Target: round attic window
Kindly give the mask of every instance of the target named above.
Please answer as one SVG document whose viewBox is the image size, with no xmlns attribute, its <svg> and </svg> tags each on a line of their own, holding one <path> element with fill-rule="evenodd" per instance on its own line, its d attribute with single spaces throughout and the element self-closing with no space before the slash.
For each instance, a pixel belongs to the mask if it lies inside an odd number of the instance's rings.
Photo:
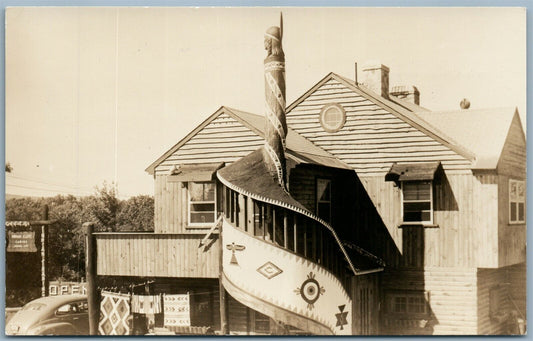
<svg viewBox="0 0 533 341">
<path fill-rule="evenodd" d="M 320 113 L 320 123 L 325 131 L 332 133 L 339 131 L 344 125 L 346 120 L 346 114 L 344 109 L 341 105 L 334 103 L 328 104 L 323 107 Z"/>
</svg>

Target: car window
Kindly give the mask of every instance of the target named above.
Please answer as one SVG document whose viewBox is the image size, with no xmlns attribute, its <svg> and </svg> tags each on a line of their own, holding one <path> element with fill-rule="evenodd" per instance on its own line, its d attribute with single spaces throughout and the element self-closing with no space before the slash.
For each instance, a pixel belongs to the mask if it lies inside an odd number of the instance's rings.
<svg viewBox="0 0 533 341">
<path fill-rule="evenodd" d="M 59 307 L 56 311 L 56 315 L 63 315 L 76 314 L 89 311 L 88 310 L 88 306 L 87 302 L 82 301 L 76 302 L 69 303 Z"/>
<path fill-rule="evenodd" d="M 39 311 L 43 309 L 46 305 L 42 303 L 29 303 L 25 305 L 21 310 L 26 311 Z"/>
</svg>

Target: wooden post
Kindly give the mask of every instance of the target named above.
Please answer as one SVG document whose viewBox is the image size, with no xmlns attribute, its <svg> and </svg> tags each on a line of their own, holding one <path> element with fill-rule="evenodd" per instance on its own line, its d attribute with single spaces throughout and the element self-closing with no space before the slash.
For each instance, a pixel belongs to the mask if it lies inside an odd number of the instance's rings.
<svg viewBox="0 0 533 341">
<path fill-rule="evenodd" d="M 42 285 L 41 292 L 41 296 L 48 296 L 49 277 L 48 272 L 49 268 L 48 263 L 49 254 L 48 249 L 49 249 L 48 240 L 48 232 L 49 226 L 43 224 L 41 227 L 41 281 Z M 48 205 L 44 205 L 42 213 L 42 221 L 48 221 L 48 217 L 49 209 Z"/>
<path fill-rule="evenodd" d="M 222 283 L 223 271 L 223 245 L 222 241 L 223 225 L 223 221 L 219 228 L 219 240 L 220 244 L 219 251 L 219 290 L 220 312 L 220 317 L 221 335 L 228 335 L 229 333 L 228 317 L 227 300 L 227 295 L 224 287 Z"/>
<path fill-rule="evenodd" d="M 271 239 L 272 237 L 272 243 L 276 243 L 276 211 L 274 207 L 272 205 L 272 211 L 271 209 L 272 215 L 272 234 Z"/>
<path fill-rule="evenodd" d="M 297 244 L 298 246 L 297 239 L 297 216 L 298 215 L 294 214 L 294 220 L 293 218 L 294 224 L 294 252 L 297 253 L 298 251 L 298 249 Z"/>
<path fill-rule="evenodd" d="M 288 248 L 288 220 L 287 211 L 285 210 L 283 210 L 284 214 L 283 219 L 284 237 L 284 246 L 287 250 Z"/>
<path fill-rule="evenodd" d="M 98 335 L 99 310 L 98 293 L 97 294 L 96 277 L 97 272 L 96 265 L 96 260 L 97 256 L 96 249 L 96 239 L 94 235 L 94 223 L 86 222 L 83 225 L 86 236 L 86 270 L 89 317 L 89 335 Z"/>
</svg>

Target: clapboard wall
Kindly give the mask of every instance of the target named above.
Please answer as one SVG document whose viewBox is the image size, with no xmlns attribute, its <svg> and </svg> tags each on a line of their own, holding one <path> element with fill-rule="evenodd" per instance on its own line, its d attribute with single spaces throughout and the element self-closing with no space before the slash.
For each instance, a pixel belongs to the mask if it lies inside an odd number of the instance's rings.
<svg viewBox="0 0 533 341">
<path fill-rule="evenodd" d="M 509 224 L 509 179 L 526 181 L 526 145 L 524 135 L 520 125 L 519 115 L 515 112 L 502 152 L 498 165 L 499 215 L 499 266 L 506 266 L 525 262 L 526 256 L 526 224 Z M 527 218 L 527 209 L 526 211 L 526 220 Z"/>
<path fill-rule="evenodd" d="M 426 302 L 429 306 L 429 312 L 426 316 L 413 318 L 389 315 L 386 310 L 382 308 L 381 334 L 390 334 L 407 335 L 411 334 L 424 335 L 474 335 L 478 332 L 477 321 L 477 269 L 455 267 L 451 268 L 439 267 L 427 267 L 423 269 L 386 269 L 382 276 L 382 296 L 386 297 L 388 292 L 395 292 L 399 290 L 424 292 L 427 298 Z M 385 306 L 386 302 L 383 302 L 381 306 Z"/>
<path fill-rule="evenodd" d="M 440 179 L 436 180 L 434 188 L 434 227 L 426 228 L 422 226 L 402 227 L 401 206 L 401 191 L 393 182 L 386 182 L 382 176 L 360 177 L 366 193 L 359 191 L 360 195 L 368 195 L 386 228 L 395 248 L 382 251 L 379 255 L 384 258 L 389 266 L 416 267 L 424 266 L 463 267 L 498 267 L 498 181 L 495 175 L 482 175 L 474 176 L 470 173 L 447 172 Z M 378 252 L 380 245 L 374 245 L 369 251 Z M 358 226 L 364 231 L 372 227 Z M 365 198 L 357 198 L 356 201 L 363 201 Z M 382 238 L 376 243 L 384 243 Z M 363 239 L 364 235 L 357 237 Z"/>
<path fill-rule="evenodd" d="M 331 78 L 313 91 L 287 113 L 287 121 L 289 126 L 300 134 L 354 168 L 359 176 L 383 174 L 389 170 L 393 162 L 441 161 L 445 169 L 467 169 L 471 162 L 443 144 L 384 109 L 331 76 Z M 346 121 L 342 129 L 334 133 L 326 132 L 319 123 L 319 117 L 322 107 L 329 103 L 336 103 L 342 105 L 346 112 Z"/>
<path fill-rule="evenodd" d="M 210 122 L 159 164 L 155 169 L 156 174 L 161 174 L 169 171 L 176 164 L 212 163 L 221 162 L 225 162 L 229 164 L 237 160 L 262 146 L 264 141 L 261 137 L 240 122 L 221 110 Z"/>
</svg>

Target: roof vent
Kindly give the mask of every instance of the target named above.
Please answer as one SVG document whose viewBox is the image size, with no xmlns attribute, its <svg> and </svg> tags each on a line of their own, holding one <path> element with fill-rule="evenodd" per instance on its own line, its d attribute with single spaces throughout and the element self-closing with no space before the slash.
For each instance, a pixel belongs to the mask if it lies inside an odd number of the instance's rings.
<svg viewBox="0 0 533 341">
<path fill-rule="evenodd" d="M 403 99 L 409 102 L 413 103 L 417 105 L 420 105 L 420 93 L 418 89 L 414 86 L 409 86 L 402 85 L 398 86 L 393 86 L 389 94 L 397 98 Z"/>
<path fill-rule="evenodd" d="M 461 109 L 465 109 L 465 110 L 469 108 L 470 107 L 470 103 L 468 99 L 464 98 L 463 98 L 460 103 L 460 105 Z"/>
</svg>

